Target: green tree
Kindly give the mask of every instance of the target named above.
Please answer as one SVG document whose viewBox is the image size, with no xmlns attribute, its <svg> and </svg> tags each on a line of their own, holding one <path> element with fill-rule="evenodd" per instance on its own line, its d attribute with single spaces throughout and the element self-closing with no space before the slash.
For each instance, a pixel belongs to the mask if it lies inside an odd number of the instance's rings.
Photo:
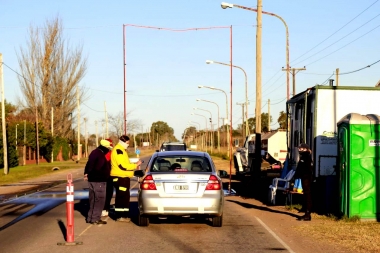
<svg viewBox="0 0 380 253">
<path fill-rule="evenodd" d="M 269 128 L 269 124 L 272 122 L 272 118 L 270 115 L 270 121 L 268 124 L 268 120 L 269 114 L 267 113 L 262 113 L 261 116 L 261 126 L 262 132 L 267 132 Z M 256 117 L 253 117 L 248 119 L 248 125 L 251 133 L 254 133 L 256 130 Z"/>
<path fill-rule="evenodd" d="M 15 136 L 14 131 L 15 133 L 15 128 L 14 128 L 8 124 L 6 124 L 6 131 L 7 149 L 8 167 L 10 168 L 15 167 L 19 165 L 18 157 L 15 142 Z M 3 138 L 3 134 L 2 129 L 1 127 L 0 146 L 0 167 L 4 169 L 4 155 Z"/>
<path fill-rule="evenodd" d="M 190 137 L 191 136 L 193 136 L 193 139 L 196 135 L 197 131 L 195 127 L 191 126 L 189 127 L 187 127 L 184 131 L 181 137 L 183 138 L 181 139 L 186 139 Z"/>
<path fill-rule="evenodd" d="M 285 112 L 283 111 L 282 110 L 279 114 L 279 118 L 277 119 L 279 126 L 280 129 L 286 129 L 287 127 L 287 116 Z"/>
<path fill-rule="evenodd" d="M 151 135 L 154 140 L 158 140 L 159 142 L 167 141 L 171 142 L 172 141 L 178 141 L 174 135 L 174 131 L 173 128 L 169 127 L 169 125 L 165 122 L 161 121 L 157 121 L 157 122 L 152 123 L 151 130 Z M 159 144 L 158 142 L 157 145 Z M 158 139 L 157 138 L 158 135 Z"/>
</svg>

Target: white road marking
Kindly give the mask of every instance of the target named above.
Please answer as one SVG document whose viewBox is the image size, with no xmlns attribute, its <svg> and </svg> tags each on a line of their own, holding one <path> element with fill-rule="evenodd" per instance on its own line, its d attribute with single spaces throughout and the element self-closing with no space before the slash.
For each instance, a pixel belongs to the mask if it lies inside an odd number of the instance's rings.
<svg viewBox="0 0 380 253">
<path fill-rule="evenodd" d="M 78 238 L 82 235 L 88 230 L 95 225 L 90 224 L 92 225 L 90 225 L 79 234 L 77 238 Z M 108 217 L 104 220 L 107 221 L 109 217 Z M 103 225 L 98 225 L 99 227 Z"/>
<path fill-rule="evenodd" d="M 278 241 L 291 253 L 295 253 L 290 247 L 275 234 L 266 224 L 257 217 L 255 217 L 258 221 L 272 236 Z"/>
</svg>

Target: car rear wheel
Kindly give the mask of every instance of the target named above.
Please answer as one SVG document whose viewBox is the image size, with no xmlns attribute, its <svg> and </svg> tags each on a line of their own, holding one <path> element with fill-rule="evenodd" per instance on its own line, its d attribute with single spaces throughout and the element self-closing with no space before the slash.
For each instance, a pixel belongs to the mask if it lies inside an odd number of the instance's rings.
<svg viewBox="0 0 380 253">
<path fill-rule="evenodd" d="M 223 215 L 220 216 L 211 218 L 213 219 L 212 220 L 212 226 L 215 227 L 222 227 L 222 225 Z"/>
<path fill-rule="evenodd" d="M 141 226 L 148 226 L 149 224 L 149 218 L 145 216 L 139 214 L 138 217 L 138 225 Z"/>
</svg>

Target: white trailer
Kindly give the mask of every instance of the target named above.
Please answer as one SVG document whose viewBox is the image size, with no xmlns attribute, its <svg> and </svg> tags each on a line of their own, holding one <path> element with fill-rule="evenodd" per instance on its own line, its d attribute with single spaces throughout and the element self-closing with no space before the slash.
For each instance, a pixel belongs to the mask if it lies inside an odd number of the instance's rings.
<svg viewBox="0 0 380 253">
<path fill-rule="evenodd" d="M 298 152 L 297 148 L 299 144 L 305 142 L 311 146 L 314 163 L 314 173 L 315 177 L 334 175 L 336 174 L 335 170 L 337 154 L 337 123 L 341 118 L 350 113 L 357 113 L 362 115 L 371 114 L 380 114 L 380 107 L 378 106 L 380 99 L 380 87 L 338 86 L 327 86 L 317 85 L 302 92 L 291 98 L 287 103 L 287 113 L 289 121 L 288 136 L 287 140 L 290 154 L 290 163 L 293 168 L 298 160 Z"/>
</svg>

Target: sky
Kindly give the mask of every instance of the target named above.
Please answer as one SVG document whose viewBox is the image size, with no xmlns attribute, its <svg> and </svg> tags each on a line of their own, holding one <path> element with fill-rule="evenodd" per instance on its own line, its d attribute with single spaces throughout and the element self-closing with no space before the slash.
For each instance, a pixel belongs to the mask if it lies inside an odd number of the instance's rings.
<svg viewBox="0 0 380 253">
<path fill-rule="evenodd" d="M 206 64 L 206 59 L 228 64 L 232 54 L 232 64 L 243 69 L 247 74 L 248 117 L 254 117 L 256 98 L 256 12 L 236 8 L 222 9 L 220 0 L 198 0 L 188 1 L 168 0 L 154 1 L 150 0 L 128 1 L 67 0 L 63 1 L 39 0 L 0 0 L 0 52 L 3 56 L 3 61 L 9 68 L 4 66 L 4 94 L 7 101 L 15 104 L 18 98 L 22 98 L 16 73 L 19 69 L 16 54 L 27 45 L 29 26 L 43 27 L 46 21 L 60 16 L 64 29 L 64 37 L 73 48 L 82 45 L 84 54 L 88 59 L 87 73 L 78 85 L 88 90 L 89 98 L 81 104 L 82 121 L 85 116 L 89 122 L 87 129 L 90 134 L 95 132 L 95 121 L 99 122 L 105 118 L 104 103 L 109 115 L 117 115 L 124 112 L 124 84 L 126 85 L 126 109 L 128 121 L 138 120 L 142 128 L 135 133 L 149 130 L 153 122 L 163 121 L 173 128 L 175 136 L 180 139 L 185 129 L 191 125 L 201 129 L 210 128 L 208 117 L 212 117 L 215 128 L 223 122 L 217 118 L 226 118 L 226 104 L 232 105 L 232 124 L 235 129 L 242 121 L 242 105 L 246 97 L 244 72 L 238 68 L 232 68 L 232 103 L 230 67 L 220 64 Z M 263 10 L 280 16 L 286 22 L 288 29 L 290 68 L 307 68 L 295 74 L 296 94 L 317 84 L 327 85 L 330 78 L 335 79 L 335 70 L 339 67 L 339 86 L 374 86 L 380 79 L 380 45 L 380 0 L 363 0 L 359 2 L 351 0 L 323 0 L 315 1 L 293 0 L 287 1 L 263 0 Z M 262 14 L 262 112 L 268 112 L 268 100 L 272 119 L 271 129 L 276 129 L 279 113 L 286 110 L 287 90 L 286 71 L 281 71 L 286 65 L 286 46 L 287 38 L 284 24 L 277 17 Z M 230 3 L 257 9 L 257 1 L 241 0 Z M 198 88 L 199 85 L 214 87 L 223 91 Z M 290 74 L 290 98 L 293 94 L 292 78 Z M 124 83 L 124 64 L 126 72 Z M 105 131 L 99 126 L 99 132 Z"/>
</svg>

